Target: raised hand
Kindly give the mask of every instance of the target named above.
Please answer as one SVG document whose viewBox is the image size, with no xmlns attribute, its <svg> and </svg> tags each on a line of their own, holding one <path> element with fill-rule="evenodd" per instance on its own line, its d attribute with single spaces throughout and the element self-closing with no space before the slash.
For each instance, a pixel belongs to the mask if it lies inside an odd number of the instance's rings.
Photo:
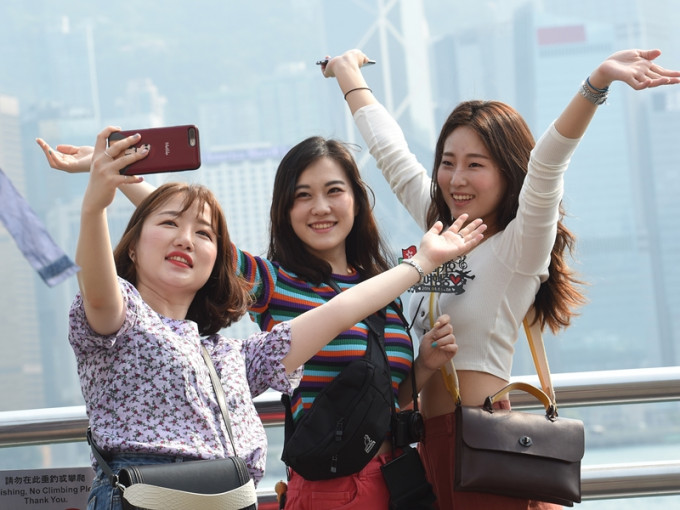
<svg viewBox="0 0 680 510">
<path fill-rule="evenodd" d="M 661 55 L 661 51 L 657 49 L 648 50 L 630 49 L 617 52 L 613 54 L 600 64 L 590 77 L 591 83 L 597 87 L 604 88 L 614 81 L 621 81 L 626 83 L 635 90 L 639 90 L 664 85 L 680 83 L 680 72 L 666 69 L 656 64 L 654 60 Z"/>
<path fill-rule="evenodd" d="M 142 182 L 142 177 L 130 175 L 121 175 L 120 171 L 128 165 L 144 157 L 149 153 L 147 148 L 125 154 L 125 149 L 139 140 L 140 135 L 136 134 L 116 142 L 107 148 L 107 140 L 110 134 L 120 129 L 107 126 L 97 137 L 91 158 L 90 178 L 83 202 L 83 209 L 94 211 L 104 209 L 113 201 L 117 187 L 122 184 L 128 184 Z"/>
<path fill-rule="evenodd" d="M 56 150 L 51 148 L 43 139 L 37 137 L 36 141 L 43 151 L 50 167 L 59 170 L 69 173 L 81 173 L 88 172 L 90 169 L 94 147 L 90 146 L 57 145 Z"/>
<path fill-rule="evenodd" d="M 328 78 L 337 76 L 335 71 L 336 67 L 345 66 L 351 67 L 356 69 L 360 68 L 370 60 L 361 50 L 355 49 L 347 51 L 339 56 L 331 58 L 330 56 L 326 56 L 327 63 L 321 65 L 321 70 L 323 75 Z"/>
<path fill-rule="evenodd" d="M 480 218 L 465 224 L 468 218 L 468 214 L 461 214 L 448 229 L 444 230 L 442 223 L 438 221 L 422 238 L 416 257 L 426 257 L 431 264 L 422 264 L 423 266 L 430 265 L 435 268 L 451 260 L 468 252 L 480 243 L 483 238 L 483 234 L 487 227 Z"/>
</svg>

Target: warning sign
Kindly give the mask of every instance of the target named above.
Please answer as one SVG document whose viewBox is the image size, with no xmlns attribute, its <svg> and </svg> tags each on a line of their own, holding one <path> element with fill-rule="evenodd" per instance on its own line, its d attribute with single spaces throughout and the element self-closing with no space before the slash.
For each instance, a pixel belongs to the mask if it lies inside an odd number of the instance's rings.
<svg viewBox="0 0 680 510">
<path fill-rule="evenodd" d="M 0 510 L 85 510 L 94 474 L 92 468 L 88 467 L 0 471 Z"/>
</svg>

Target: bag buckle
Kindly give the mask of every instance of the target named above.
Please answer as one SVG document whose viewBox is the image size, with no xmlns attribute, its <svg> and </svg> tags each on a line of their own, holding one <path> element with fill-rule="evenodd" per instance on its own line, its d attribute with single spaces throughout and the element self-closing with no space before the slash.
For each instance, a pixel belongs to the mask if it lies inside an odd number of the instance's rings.
<svg viewBox="0 0 680 510">
<path fill-rule="evenodd" d="M 122 496 L 127 487 L 121 483 L 119 479 L 119 475 L 115 474 L 111 477 L 111 485 L 116 488 L 120 490 Z"/>
</svg>

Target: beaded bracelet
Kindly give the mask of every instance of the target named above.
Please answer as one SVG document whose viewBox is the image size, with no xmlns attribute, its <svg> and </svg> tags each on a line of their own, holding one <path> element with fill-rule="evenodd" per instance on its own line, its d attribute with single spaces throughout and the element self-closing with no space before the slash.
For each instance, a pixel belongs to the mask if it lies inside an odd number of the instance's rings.
<svg viewBox="0 0 680 510">
<path fill-rule="evenodd" d="M 416 269 L 418 271 L 419 275 L 419 282 L 417 283 L 422 283 L 425 277 L 425 275 L 424 271 L 420 265 L 415 261 L 414 260 L 409 258 L 410 259 L 404 259 L 400 262 L 410 265 Z"/>
</svg>

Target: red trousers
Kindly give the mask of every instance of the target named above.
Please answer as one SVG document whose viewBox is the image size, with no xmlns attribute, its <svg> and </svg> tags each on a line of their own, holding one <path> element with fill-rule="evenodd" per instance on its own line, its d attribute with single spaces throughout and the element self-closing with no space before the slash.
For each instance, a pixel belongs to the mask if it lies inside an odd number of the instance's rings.
<svg viewBox="0 0 680 510">
<path fill-rule="evenodd" d="M 463 491 L 454 492 L 455 468 L 455 423 L 454 412 L 425 420 L 425 436 L 419 447 L 420 454 L 429 480 L 432 484 L 437 498 L 436 506 L 441 510 L 549 510 L 562 509 L 560 505 L 489 494 Z M 497 408 L 510 409 L 509 401 L 501 401 L 493 406 Z"/>
<path fill-rule="evenodd" d="M 382 474 L 380 467 L 392 459 L 392 454 L 377 455 L 359 472 L 352 475 L 329 480 L 309 481 L 292 471 L 287 490 L 285 510 L 330 510 L 342 508 L 342 510 L 387 510 L 389 505 L 389 493 Z"/>
</svg>

